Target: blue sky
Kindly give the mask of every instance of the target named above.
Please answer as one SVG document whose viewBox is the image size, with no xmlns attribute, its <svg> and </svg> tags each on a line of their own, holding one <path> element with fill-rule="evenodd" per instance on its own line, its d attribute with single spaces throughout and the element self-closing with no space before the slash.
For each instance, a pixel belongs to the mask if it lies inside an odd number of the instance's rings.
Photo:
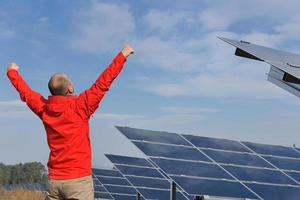
<svg viewBox="0 0 300 200">
<path fill-rule="evenodd" d="M 2 67 L 0 81 L 0 125 L 2 130 L 0 134 L 0 162 L 9 163 L 36 161 L 47 162 L 49 152 L 42 124 L 20 101 L 18 96 L 6 77 L 6 65 L 13 61 L 19 63 L 21 73 L 30 86 L 45 96 L 49 95 L 47 84 L 49 77 L 56 72 L 66 72 L 73 81 L 77 93 L 89 87 L 126 42 L 130 43 L 136 49 L 136 53 L 128 60 L 126 66 L 105 97 L 98 110 L 90 121 L 93 150 L 93 166 L 112 166 L 103 154 L 110 153 L 140 156 L 144 156 L 113 127 L 117 125 L 124 125 L 139 128 L 168 131 L 255 142 L 286 145 L 300 145 L 300 122 L 300 100 L 265 80 L 269 68 L 267 64 L 244 59 L 234 56 L 234 48 L 217 39 L 217 35 L 238 40 L 244 40 L 271 47 L 300 53 L 300 20 L 299 13 L 300 2 L 295 0 L 280 1 L 274 0 L 254 1 L 229 0 L 225 1 L 207 0 L 175 0 L 153 1 L 147 0 L 131 1 L 120 0 L 110 1 L 106 0 L 70 1 L 52 0 L 29 1 L 3 0 L 0 3 L 0 63 Z"/>
</svg>

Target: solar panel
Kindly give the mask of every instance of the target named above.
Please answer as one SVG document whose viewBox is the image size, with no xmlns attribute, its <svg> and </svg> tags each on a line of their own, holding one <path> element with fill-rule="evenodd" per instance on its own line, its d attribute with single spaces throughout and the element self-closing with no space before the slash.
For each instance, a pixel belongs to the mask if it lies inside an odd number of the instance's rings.
<svg viewBox="0 0 300 200">
<path fill-rule="evenodd" d="M 212 178 L 226 179 L 233 180 L 233 178 L 227 173 L 223 170 L 217 165 L 212 163 L 208 163 L 189 161 L 174 160 L 157 158 L 150 158 L 167 174 L 176 174 L 182 176 L 182 175 L 187 176 L 205 177 Z"/>
<path fill-rule="evenodd" d="M 149 156 L 158 157 L 163 157 L 179 159 L 196 160 L 200 160 L 208 162 L 210 162 L 210 161 L 204 154 L 200 152 L 196 149 L 192 147 L 181 146 L 177 146 L 164 144 L 160 144 L 150 143 L 139 141 L 133 141 L 134 144 L 142 151 L 147 155 Z"/>
<path fill-rule="evenodd" d="M 271 169 L 255 168 L 244 167 L 230 166 L 224 166 L 224 168 L 232 174 L 238 179 L 243 182 L 254 182 L 269 183 L 282 184 L 286 184 L 297 185 L 297 183 L 292 180 L 280 171 L 275 169 L 269 170 Z"/>
<path fill-rule="evenodd" d="M 124 133 L 125 136 L 131 140 L 147 141 L 154 142 L 170 144 L 181 145 L 191 146 L 190 144 L 183 139 L 181 138 L 179 134 L 175 134 L 166 132 L 159 132 L 162 134 L 157 134 L 157 131 L 146 130 L 142 129 L 136 129 L 128 127 L 117 127 L 117 129 L 123 133 Z"/>
<path fill-rule="evenodd" d="M 119 130 L 133 142 L 140 150 L 146 154 L 153 163 L 168 177 L 175 181 L 183 191 L 191 196 L 196 195 L 205 195 L 235 198 L 242 198 L 271 200 L 278 199 L 264 191 L 264 187 L 268 191 L 277 190 L 282 191 L 278 196 L 288 195 L 289 199 L 296 199 L 300 190 L 299 180 L 300 176 L 299 166 L 300 160 L 300 153 L 293 148 L 274 145 L 268 145 L 246 142 L 242 142 L 224 139 L 219 139 L 189 135 L 182 135 L 174 133 L 159 132 L 153 131 L 148 132 L 145 130 L 119 127 Z"/>
<path fill-rule="evenodd" d="M 297 183 L 300 183 L 300 172 L 289 171 L 285 173 L 287 174 L 295 180 L 299 182 Z"/>
<path fill-rule="evenodd" d="M 280 169 L 287 170 L 295 170 L 300 172 L 300 159 L 285 158 L 281 157 L 267 156 L 263 156 L 263 158 L 264 158 L 274 165 Z"/>
<path fill-rule="evenodd" d="M 107 157 L 123 175 L 140 193 L 145 199 L 162 199 L 160 200 L 170 199 L 170 195 L 171 189 L 170 190 L 171 181 L 153 165 L 145 159 L 141 158 L 135 158 L 126 156 L 112 155 L 106 155 Z M 177 200 L 185 200 L 189 199 L 179 190 L 177 193 Z M 131 163 L 128 161 L 134 161 Z"/>
<path fill-rule="evenodd" d="M 277 145 L 271 145 L 261 144 L 249 142 L 243 142 L 243 144 L 244 144 L 258 154 L 265 155 L 269 155 L 287 157 L 296 158 L 300 158 L 300 153 L 295 150 L 294 148 L 290 147 L 281 146 Z"/>
<path fill-rule="evenodd" d="M 251 152 L 251 151 L 243 146 L 243 145 L 236 141 L 224 139 L 208 138 L 208 137 L 189 135 L 182 135 L 195 146 L 201 148 L 210 148 L 215 149 L 232 151 L 237 152 Z"/>
<path fill-rule="evenodd" d="M 185 189 L 188 194 L 193 195 L 199 195 L 203 194 L 213 196 L 242 198 L 259 199 L 247 189 L 239 183 L 235 181 L 215 180 L 211 179 L 195 178 L 190 177 L 174 176 L 170 176 L 171 178 L 183 188 Z"/>
<path fill-rule="evenodd" d="M 251 185 L 250 183 L 246 185 L 249 187 L 266 200 L 279 200 L 283 199 L 294 200 L 299 200 L 300 192 L 300 191 L 299 187 L 289 186 L 288 186 L 268 185 L 252 183 Z"/>
<path fill-rule="evenodd" d="M 126 200 L 136 200 L 136 196 L 137 192 L 135 188 L 130 184 L 126 178 L 124 178 L 120 172 L 116 170 L 111 169 L 95 169 L 94 167 L 93 171 L 93 175 L 96 180 L 97 185 L 95 185 L 95 198 L 105 199 Z"/>
<path fill-rule="evenodd" d="M 94 195 L 95 199 L 113 199 L 113 198 L 101 183 L 96 177 L 93 173 L 92 178 L 93 176 L 94 188 Z"/>
<path fill-rule="evenodd" d="M 274 167 L 264 160 L 259 157 L 259 156 L 252 153 L 251 153 L 229 152 L 217 150 L 206 149 L 202 149 L 202 151 L 214 160 L 219 163 L 228 164 L 240 165 L 245 166 L 272 168 L 274 168 Z"/>
</svg>

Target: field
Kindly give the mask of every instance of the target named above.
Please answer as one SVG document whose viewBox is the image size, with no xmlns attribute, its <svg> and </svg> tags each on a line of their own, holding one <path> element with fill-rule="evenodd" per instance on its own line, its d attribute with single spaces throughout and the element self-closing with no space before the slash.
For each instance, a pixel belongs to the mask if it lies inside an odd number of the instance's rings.
<svg viewBox="0 0 300 200">
<path fill-rule="evenodd" d="M 0 188 L 0 200 L 44 200 L 45 198 L 42 192 L 38 191 L 33 191 L 27 190 L 20 188 L 11 190 L 7 190 Z"/>
</svg>

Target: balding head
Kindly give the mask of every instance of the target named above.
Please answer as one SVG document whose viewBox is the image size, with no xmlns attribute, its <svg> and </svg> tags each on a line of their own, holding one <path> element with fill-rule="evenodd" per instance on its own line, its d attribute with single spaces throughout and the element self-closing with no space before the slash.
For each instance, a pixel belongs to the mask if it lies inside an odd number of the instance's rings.
<svg viewBox="0 0 300 200">
<path fill-rule="evenodd" d="M 74 91 L 72 82 L 71 81 L 68 77 L 68 76 L 62 73 L 55 73 L 50 79 L 48 83 L 48 87 L 52 95 L 61 95 L 63 96 L 72 95 Z"/>
</svg>

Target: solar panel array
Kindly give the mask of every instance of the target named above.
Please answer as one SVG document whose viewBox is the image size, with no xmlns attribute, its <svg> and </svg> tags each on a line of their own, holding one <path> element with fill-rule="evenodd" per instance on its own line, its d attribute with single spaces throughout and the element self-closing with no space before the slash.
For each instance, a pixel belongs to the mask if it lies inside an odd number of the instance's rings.
<svg viewBox="0 0 300 200">
<path fill-rule="evenodd" d="M 95 199 L 113 199 L 113 197 L 111 195 L 106 189 L 103 185 L 98 179 L 93 172 L 94 189 L 94 193 Z M 93 170 L 94 172 L 94 169 Z"/>
<path fill-rule="evenodd" d="M 164 132 L 151 131 L 124 127 L 116 127 L 143 152 L 148 156 L 151 165 L 167 179 L 175 181 L 178 186 L 183 190 L 180 194 L 188 194 L 190 198 L 195 195 L 203 195 L 240 198 L 272 200 L 279 199 L 285 199 L 294 200 L 299 199 L 300 193 L 300 156 L 299 149 L 296 148 L 236 141 L 224 139 L 218 139 L 205 137 Z M 120 157 L 116 160 L 114 155 L 107 155 L 110 159 L 125 177 L 130 180 L 132 174 L 128 173 L 130 165 L 136 165 L 144 169 L 150 166 L 145 166 L 139 163 L 132 163 L 125 159 Z M 155 189 L 163 189 L 167 186 L 159 186 L 154 184 Z M 145 184 L 144 180 L 140 179 L 139 184 Z M 138 185 L 134 183 L 135 187 L 140 186 L 144 187 L 146 185 Z M 158 197 L 155 199 L 168 199 Z M 139 177 L 138 173 L 133 176 Z M 147 195 L 143 196 L 148 199 Z"/>
<path fill-rule="evenodd" d="M 106 199 L 125 200 L 136 200 L 136 197 L 137 191 L 129 182 L 118 170 L 112 169 L 93 169 L 93 174 L 95 186 L 95 190 L 94 194 L 96 199 Z M 144 198 L 141 198 L 141 200 L 144 200 Z"/>
</svg>

